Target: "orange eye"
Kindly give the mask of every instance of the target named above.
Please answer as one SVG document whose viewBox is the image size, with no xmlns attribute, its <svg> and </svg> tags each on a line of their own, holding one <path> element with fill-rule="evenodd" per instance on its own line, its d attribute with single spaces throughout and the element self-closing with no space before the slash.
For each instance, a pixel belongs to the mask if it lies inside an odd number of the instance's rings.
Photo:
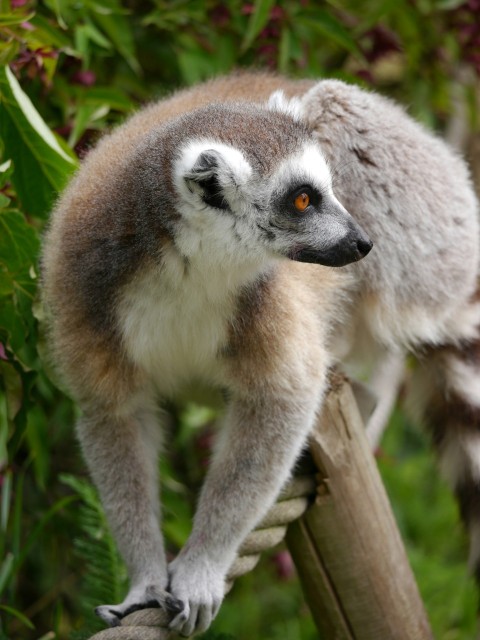
<svg viewBox="0 0 480 640">
<path fill-rule="evenodd" d="M 308 195 L 306 193 L 302 193 L 296 197 L 294 201 L 294 205 L 297 210 L 297 211 L 302 212 L 306 210 L 310 203 L 310 199 Z"/>
</svg>

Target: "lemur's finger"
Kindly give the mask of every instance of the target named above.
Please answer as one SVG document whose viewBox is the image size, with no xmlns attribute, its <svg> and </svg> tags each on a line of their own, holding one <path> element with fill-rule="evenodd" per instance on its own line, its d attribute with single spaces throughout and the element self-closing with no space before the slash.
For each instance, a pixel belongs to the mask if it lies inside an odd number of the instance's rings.
<svg viewBox="0 0 480 640">
<path fill-rule="evenodd" d="M 121 623 L 121 618 L 124 616 L 120 610 L 116 609 L 110 605 L 103 605 L 95 608 L 95 614 L 98 616 L 111 627 L 119 626 Z"/>
</svg>

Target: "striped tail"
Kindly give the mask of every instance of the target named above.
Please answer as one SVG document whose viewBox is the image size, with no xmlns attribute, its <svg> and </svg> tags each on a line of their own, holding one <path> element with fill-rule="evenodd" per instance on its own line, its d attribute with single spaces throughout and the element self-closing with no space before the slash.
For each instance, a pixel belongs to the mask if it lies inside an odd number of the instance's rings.
<svg viewBox="0 0 480 640">
<path fill-rule="evenodd" d="M 450 483 L 459 503 L 460 513 L 470 536 L 470 548 L 469 565 L 480 586 L 480 331 L 479 337 L 455 344 L 427 348 L 419 360 L 419 366 L 413 383 L 415 388 L 416 404 L 420 406 L 424 423 L 430 432 L 443 474 Z"/>
</svg>

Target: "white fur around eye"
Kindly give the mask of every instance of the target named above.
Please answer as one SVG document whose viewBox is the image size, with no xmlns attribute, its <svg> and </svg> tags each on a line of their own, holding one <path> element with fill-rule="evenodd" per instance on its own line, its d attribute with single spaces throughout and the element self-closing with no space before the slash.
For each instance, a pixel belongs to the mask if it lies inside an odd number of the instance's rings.
<svg viewBox="0 0 480 640">
<path fill-rule="evenodd" d="M 297 153 L 287 158 L 279 167 L 274 179 L 278 189 L 281 189 L 281 185 L 290 183 L 293 177 L 300 183 L 304 184 L 308 183 L 317 188 L 322 193 L 333 196 L 332 185 L 332 178 L 330 170 L 326 160 L 320 149 L 319 145 L 309 142 Z"/>
</svg>

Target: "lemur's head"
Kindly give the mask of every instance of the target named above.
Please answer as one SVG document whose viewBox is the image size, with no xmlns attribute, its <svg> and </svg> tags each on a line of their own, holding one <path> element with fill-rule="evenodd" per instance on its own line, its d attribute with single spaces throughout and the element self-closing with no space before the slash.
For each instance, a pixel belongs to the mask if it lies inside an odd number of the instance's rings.
<svg viewBox="0 0 480 640">
<path fill-rule="evenodd" d="M 178 215 L 173 238 L 184 256 L 192 257 L 199 251 L 220 253 L 226 256 L 285 257 L 294 260 L 331 266 L 342 266 L 361 259 L 370 251 L 373 244 L 333 194 L 331 174 L 318 144 L 299 116 L 292 112 L 291 105 L 277 99 L 265 106 L 247 104 L 211 105 L 183 116 L 175 123 L 177 150 L 171 165 L 174 206 Z"/>
</svg>

